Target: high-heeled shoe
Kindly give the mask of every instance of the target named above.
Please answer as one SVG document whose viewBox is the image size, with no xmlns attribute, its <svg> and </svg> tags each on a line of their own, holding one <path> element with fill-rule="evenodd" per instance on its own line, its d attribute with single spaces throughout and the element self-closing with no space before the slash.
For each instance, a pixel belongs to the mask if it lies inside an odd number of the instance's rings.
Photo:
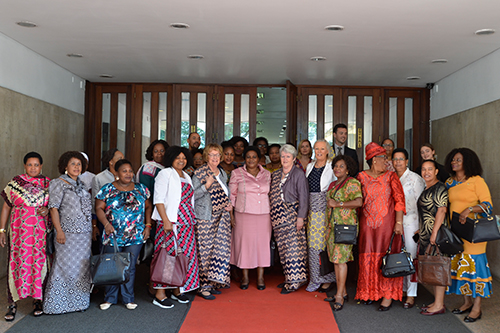
<svg viewBox="0 0 500 333">
<path fill-rule="evenodd" d="M 392 302 L 389 306 L 385 306 L 381 305 L 379 306 L 378 311 L 384 312 L 390 310 L 391 306 L 392 308 Z"/>
<path fill-rule="evenodd" d="M 473 307 L 473 305 L 470 306 L 470 307 L 464 310 L 460 310 L 460 308 L 453 309 L 452 312 L 454 314 L 462 314 L 467 312 L 471 312 L 471 311 Z"/>
<path fill-rule="evenodd" d="M 344 300 L 344 302 L 348 302 L 349 298 L 348 294 L 347 294 L 343 296 Z"/>
<path fill-rule="evenodd" d="M 241 283 L 240 284 L 240 289 L 244 290 L 248 289 L 249 283 L 244 284 L 243 282 Z"/>
<path fill-rule="evenodd" d="M 480 319 L 481 319 L 482 315 L 482 312 L 480 312 L 479 316 L 475 318 L 468 316 L 467 315 L 464 319 L 464 322 L 471 323 L 476 321 Z"/>
<path fill-rule="evenodd" d="M 446 312 L 446 308 L 444 305 L 443 308 L 437 311 L 431 312 L 429 312 L 427 308 L 427 310 L 423 310 L 419 313 L 426 316 L 431 316 L 440 314 L 444 314 Z"/>
</svg>

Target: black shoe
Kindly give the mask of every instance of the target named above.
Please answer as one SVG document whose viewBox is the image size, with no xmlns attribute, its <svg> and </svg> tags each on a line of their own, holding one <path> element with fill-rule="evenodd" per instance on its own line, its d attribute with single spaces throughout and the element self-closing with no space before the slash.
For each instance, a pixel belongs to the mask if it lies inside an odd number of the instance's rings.
<svg viewBox="0 0 500 333">
<path fill-rule="evenodd" d="M 460 311 L 460 308 L 453 309 L 452 312 L 454 314 L 462 314 L 468 312 L 470 312 L 472 310 L 473 306 L 470 306 L 470 307 L 462 311 L 461 309 Z"/>
<path fill-rule="evenodd" d="M 178 301 L 180 303 L 189 303 L 189 298 L 184 294 L 174 295 L 172 292 L 171 299 Z"/>
<path fill-rule="evenodd" d="M 206 300 L 214 300 L 217 298 L 210 293 L 210 292 L 206 290 L 207 291 L 199 292 L 198 291 L 197 295 L 205 299 Z M 207 292 L 208 294 L 209 295 L 204 295 L 203 292 Z"/>
<path fill-rule="evenodd" d="M 160 301 L 159 299 L 155 297 L 153 301 L 153 304 L 158 306 L 162 308 L 170 308 L 174 307 L 174 304 L 167 298 L 164 299 Z"/>
<path fill-rule="evenodd" d="M 317 290 L 317 292 L 324 293 L 325 293 L 333 289 L 335 284 L 331 283 L 330 284 L 327 288 L 323 288 L 322 285 Z"/>
<path fill-rule="evenodd" d="M 378 311 L 384 312 L 389 310 L 391 308 L 392 304 L 386 307 L 387 306 L 384 306 L 380 305 L 378 309 Z"/>
<path fill-rule="evenodd" d="M 471 323 L 476 321 L 480 319 L 481 319 L 482 313 L 480 313 L 478 317 L 474 318 L 469 316 L 467 316 L 464 318 L 464 322 Z"/>
<path fill-rule="evenodd" d="M 222 292 L 216 289 L 211 289 L 210 292 L 212 295 L 220 295 L 221 293 Z"/>
<path fill-rule="evenodd" d="M 17 305 L 15 304 L 13 304 L 9 306 L 8 307 L 9 310 L 5 316 L 5 320 L 8 322 L 10 322 L 14 320 L 17 312 Z"/>
<path fill-rule="evenodd" d="M 285 286 L 285 282 L 283 282 L 279 284 L 278 283 L 277 288 L 283 288 Z"/>
<path fill-rule="evenodd" d="M 369 300 L 361 302 L 365 305 L 370 305 L 374 302 L 372 300 Z"/>
<path fill-rule="evenodd" d="M 43 309 L 42 302 L 39 300 L 35 300 L 33 304 L 34 308 L 33 311 L 33 315 L 34 317 L 38 317 L 42 315 L 43 315 Z"/>
<path fill-rule="evenodd" d="M 243 284 L 245 283 L 240 283 L 240 289 L 245 290 L 247 290 L 249 285 L 249 283 Z"/>
<path fill-rule="evenodd" d="M 281 294 L 289 294 L 296 291 L 296 289 L 288 289 L 284 287 L 283 287 L 281 291 Z"/>
<path fill-rule="evenodd" d="M 263 290 L 266 289 L 266 285 L 264 284 L 262 285 L 257 285 L 257 289 L 259 290 Z"/>
</svg>

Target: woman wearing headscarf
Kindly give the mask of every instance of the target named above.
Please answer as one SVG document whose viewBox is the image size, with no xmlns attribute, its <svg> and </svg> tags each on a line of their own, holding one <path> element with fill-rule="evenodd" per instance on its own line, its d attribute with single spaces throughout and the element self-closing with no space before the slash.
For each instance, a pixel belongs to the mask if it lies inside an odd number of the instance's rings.
<svg viewBox="0 0 500 333">
<path fill-rule="evenodd" d="M 5 199 L 0 218 L 0 245 L 8 248 L 7 295 L 9 306 L 9 310 L 5 317 L 5 321 L 14 321 L 17 311 L 16 301 L 22 299 L 33 297 L 34 317 L 42 316 L 43 285 L 48 269 L 46 253 L 46 234 L 49 228 L 47 215 L 49 211 L 48 207 L 49 197 L 48 188 L 50 179 L 41 174 L 43 162 L 41 155 L 35 152 L 30 152 L 24 156 L 24 165 L 25 173 L 14 177 L 0 194 Z M 10 218 L 10 227 L 6 226 Z"/>
<path fill-rule="evenodd" d="M 386 166 L 387 157 L 386 150 L 377 144 L 373 142 L 366 146 L 366 159 L 370 169 L 360 172 L 357 177 L 362 186 L 363 198 L 363 205 L 360 211 L 359 223 L 360 227 L 358 247 L 359 251 L 359 271 L 356 298 L 368 305 L 382 298 L 378 311 L 389 311 L 393 299 L 402 301 L 403 277 L 387 278 L 382 275 L 381 270 L 382 258 L 388 249 L 392 234 L 401 235 L 403 231 L 403 216 L 405 212 L 405 201 L 404 192 L 400 181 L 395 172 L 387 171 Z M 397 252 L 400 248 L 401 243 L 399 237 L 395 237 L 393 245 L 393 251 Z"/>
</svg>

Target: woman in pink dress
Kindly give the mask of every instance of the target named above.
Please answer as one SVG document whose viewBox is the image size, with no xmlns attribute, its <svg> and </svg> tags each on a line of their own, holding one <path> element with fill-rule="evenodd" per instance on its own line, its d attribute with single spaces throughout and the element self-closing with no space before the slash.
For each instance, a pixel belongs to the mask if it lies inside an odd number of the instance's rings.
<svg viewBox="0 0 500 333">
<path fill-rule="evenodd" d="M 5 234 L 9 234 L 9 241 L 8 245 L 9 253 L 8 257 L 7 290 L 9 306 L 9 310 L 5 317 L 5 321 L 14 321 L 17 310 L 16 302 L 21 299 L 32 297 L 34 301 L 34 308 L 33 315 L 37 317 L 43 314 L 42 306 L 43 292 L 43 285 L 47 272 L 46 247 L 47 217 L 49 211 L 47 207 L 49 198 L 48 187 L 50 179 L 41 174 L 43 161 L 42 157 L 37 152 L 29 152 L 24 158 L 25 174 L 19 175 L 12 179 L 1 193 L 5 201 L 2 209 L 0 221 L 0 244 L 3 248 L 7 243 Z M 10 228 L 6 225 L 10 218 Z"/>
<path fill-rule="evenodd" d="M 240 286 L 243 290 L 248 289 L 249 283 L 248 271 L 257 267 L 257 289 L 265 290 L 264 277 L 264 268 L 270 266 L 270 242 L 272 230 L 270 216 L 269 194 L 270 184 L 270 172 L 264 169 L 259 163 L 261 154 L 258 148 L 251 146 L 246 148 L 243 154 L 246 164 L 232 172 L 229 185 L 231 202 L 234 207 L 234 220 L 233 236 L 231 248 L 231 259 L 230 263 L 242 269 L 243 275 Z"/>
</svg>

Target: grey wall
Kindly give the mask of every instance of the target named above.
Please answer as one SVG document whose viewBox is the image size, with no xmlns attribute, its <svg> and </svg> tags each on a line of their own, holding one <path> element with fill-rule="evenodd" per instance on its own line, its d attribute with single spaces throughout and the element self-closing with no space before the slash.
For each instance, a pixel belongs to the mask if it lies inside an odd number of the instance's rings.
<svg viewBox="0 0 500 333">
<path fill-rule="evenodd" d="M 432 143 L 435 147 L 439 162 L 443 163 L 446 156 L 453 148 L 462 147 L 467 147 L 475 151 L 478 155 L 481 161 L 484 171 L 483 177 L 488 185 L 492 196 L 495 215 L 500 215 L 500 167 L 498 163 L 499 159 L 500 135 L 500 99 L 438 120 L 432 121 Z M 487 244 L 487 255 L 489 262 L 491 272 L 496 278 L 500 278 L 500 241 L 494 241 Z"/>
<path fill-rule="evenodd" d="M 23 156 L 30 151 L 38 151 L 44 158 L 43 173 L 51 178 L 58 177 L 57 162 L 60 155 L 64 152 L 70 150 L 83 150 L 84 144 L 84 115 L 63 108 L 13 91 L 0 86 L 0 186 L 2 190 L 12 177 L 24 172 L 23 163 Z M 7 258 L 6 249 L 0 247 L 0 276 L 5 276 L 7 266 L 6 262 Z M 0 200 L 2 206 L 4 201 Z"/>
</svg>

